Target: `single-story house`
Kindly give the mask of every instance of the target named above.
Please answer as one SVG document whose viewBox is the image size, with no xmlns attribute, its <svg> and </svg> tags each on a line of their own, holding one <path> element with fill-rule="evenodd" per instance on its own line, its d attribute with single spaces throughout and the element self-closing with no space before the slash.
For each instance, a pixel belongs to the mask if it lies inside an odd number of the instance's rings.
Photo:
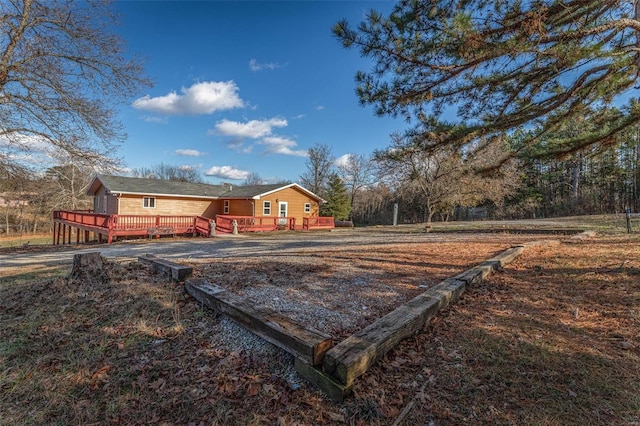
<svg viewBox="0 0 640 426">
<path fill-rule="evenodd" d="M 295 228 L 301 228 L 304 219 L 318 217 L 320 204 L 325 200 L 296 183 L 237 186 L 226 184 L 219 185 L 106 175 L 97 175 L 90 184 L 86 193 L 94 198 L 93 213 L 111 215 L 172 215 L 199 216 L 212 219 L 219 217 L 287 218 L 294 219 Z"/>
</svg>

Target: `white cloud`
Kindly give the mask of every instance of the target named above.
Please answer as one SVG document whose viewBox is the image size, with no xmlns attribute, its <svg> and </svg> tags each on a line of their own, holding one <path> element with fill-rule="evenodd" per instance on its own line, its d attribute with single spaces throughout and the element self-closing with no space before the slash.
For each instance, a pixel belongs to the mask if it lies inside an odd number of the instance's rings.
<svg viewBox="0 0 640 426">
<path fill-rule="evenodd" d="M 272 137 L 267 137 L 258 142 L 260 144 L 266 146 L 266 154 L 276 154 L 289 155 L 303 157 L 309 156 L 307 150 L 293 150 L 292 148 L 297 147 L 297 142 L 293 141 L 293 140 L 281 137 L 274 136 Z"/>
<path fill-rule="evenodd" d="M 20 151 L 40 153 L 47 153 L 56 150 L 48 139 L 42 136 L 25 134 L 23 133 L 10 133 L 12 134 L 0 136 L 0 148 L 7 149 L 12 149 Z"/>
<path fill-rule="evenodd" d="M 249 177 L 251 173 L 248 171 L 240 170 L 230 166 L 214 166 L 203 173 L 207 176 L 217 177 L 226 179 L 237 180 L 243 180 Z"/>
<path fill-rule="evenodd" d="M 288 124 L 287 120 L 278 118 L 273 118 L 266 120 L 252 120 L 245 123 L 237 122 L 224 119 L 215 125 L 215 130 L 209 130 L 207 134 L 213 134 L 217 133 L 222 135 L 243 138 L 251 138 L 255 139 L 266 136 L 271 135 L 274 127 L 286 127 Z"/>
<path fill-rule="evenodd" d="M 193 149 L 176 149 L 174 154 L 185 156 L 197 157 L 206 155 L 206 153 Z"/>
<path fill-rule="evenodd" d="M 255 72 L 260 71 L 265 69 L 272 70 L 283 67 L 282 66 L 282 65 L 275 63 L 260 63 L 255 59 L 251 59 L 249 62 L 249 66 L 250 70 Z"/>
<path fill-rule="evenodd" d="M 351 161 L 352 154 L 345 154 L 335 159 L 334 164 L 337 167 L 343 167 L 348 165 Z"/>
<path fill-rule="evenodd" d="M 168 119 L 167 121 L 166 117 L 148 116 L 144 116 L 143 118 L 145 122 L 151 123 L 166 124 L 168 123 Z"/>
<path fill-rule="evenodd" d="M 181 88 L 181 94 L 177 94 L 175 91 L 163 96 L 153 97 L 147 95 L 134 101 L 133 107 L 139 109 L 158 113 L 174 115 L 195 115 L 210 114 L 219 110 L 227 110 L 235 108 L 243 107 L 244 103 L 237 93 L 239 89 L 237 85 L 232 81 L 225 82 L 207 82 L 197 83 L 188 88 Z"/>
<path fill-rule="evenodd" d="M 319 106 L 316 106 L 316 110 L 319 111 L 321 111 L 325 109 L 325 106 L 321 105 L 317 105 Z"/>
<path fill-rule="evenodd" d="M 181 165 L 177 167 L 181 170 L 196 170 L 202 167 L 202 164 L 198 164 L 200 165 Z"/>
<path fill-rule="evenodd" d="M 254 146 L 243 147 L 243 138 L 259 139 L 256 143 L 265 147 L 265 154 L 278 154 L 305 157 L 308 155 L 307 150 L 294 150 L 297 146 L 297 142 L 289 138 L 278 136 L 273 134 L 273 129 L 279 127 L 285 127 L 289 124 L 286 119 L 278 118 L 273 118 L 266 120 L 252 120 L 245 123 L 226 120 L 222 120 L 217 123 L 214 130 L 209 130 L 207 134 L 220 134 L 235 138 L 228 144 L 229 148 L 246 153 L 252 152 Z"/>
</svg>

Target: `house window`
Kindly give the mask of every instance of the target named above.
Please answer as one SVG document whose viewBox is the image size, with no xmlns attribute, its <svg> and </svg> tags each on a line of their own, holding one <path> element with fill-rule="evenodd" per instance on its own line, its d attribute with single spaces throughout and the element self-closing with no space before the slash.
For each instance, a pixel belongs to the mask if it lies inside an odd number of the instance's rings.
<svg viewBox="0 0 640 426">
<path fill-rule="evenodd" d="M 304 213 L 310 213 L 311 211 L 311 204 L 309 203 L 305 203 L 304 206 Z"/>
<path fill-rule="evenodd" d="M 229 214 L 230 209 L 229 204 L 229 200 L 224 200 L 224 214 Z"/>
<path fill-rule="evenodd" d="M 154 197 L 143 197 L 143 207 L 146 208 L 155 208 L 156 206 L 156 198 Z"/>
<path fill-rule="evenodd" d="M 263 215 L 266 216 L 271 215 L 271 201 L 264 201 L 263 204 Z"/>
</svg>

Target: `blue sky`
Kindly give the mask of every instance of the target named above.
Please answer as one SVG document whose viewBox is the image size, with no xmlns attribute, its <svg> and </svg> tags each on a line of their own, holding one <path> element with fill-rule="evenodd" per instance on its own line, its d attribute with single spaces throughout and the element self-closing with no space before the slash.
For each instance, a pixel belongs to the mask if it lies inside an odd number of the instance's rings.
<svg viewBox="0 0 640 426">
<path fill-rule="evenodd" d="M 129 138 L 118 152 L 129 168 L 149 167 L 162 162 L 170 165 L 196 167 L 212 184 L 224 181 L 242 182 L 249 173 L 256 173 L 266 181 L 290 180 L 295 182 L 305 170 L 306 150 L 318 143 L 330 146 L 336 158 L 351 154 L 367 154 L 389 145 L 389 135 L 407 126 L 401 119 L 375 117 L 372 107 L 361 107 L 355 93 L 354 77 L 357 70 L 369 70 L 371 64 L 355 50 L 343 48 L 331 33 L 331 27 L 342 17 L 357 25 L 372 8 L 387 14 L 395 3 L 385 1 L 281 1 L 240 2 L 222 1 L 122 1 L 115 4 L 122 24 L 117 30 L 127 43 L 128 50 L 145 58 L 147 72 L 155 85 L 121 109 L 121 118 Z"/>
</svg>

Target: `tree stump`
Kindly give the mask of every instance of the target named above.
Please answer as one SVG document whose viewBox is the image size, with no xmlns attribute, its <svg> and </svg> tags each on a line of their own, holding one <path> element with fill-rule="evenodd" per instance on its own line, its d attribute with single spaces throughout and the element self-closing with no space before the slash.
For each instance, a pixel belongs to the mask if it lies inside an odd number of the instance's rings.
<svg viewBox="0 0 640 426">
<path fill-rule="evenodd" d="M 74 255 L 72 270 L 69 276 L 69 281 L 80 281 L 88 283 L 106 283 L 110 281 L 107 270 L 105 268 L 104 261 L 99 252 L 91 252 L 87 253 L 79 254 Z"/>
</svg>

